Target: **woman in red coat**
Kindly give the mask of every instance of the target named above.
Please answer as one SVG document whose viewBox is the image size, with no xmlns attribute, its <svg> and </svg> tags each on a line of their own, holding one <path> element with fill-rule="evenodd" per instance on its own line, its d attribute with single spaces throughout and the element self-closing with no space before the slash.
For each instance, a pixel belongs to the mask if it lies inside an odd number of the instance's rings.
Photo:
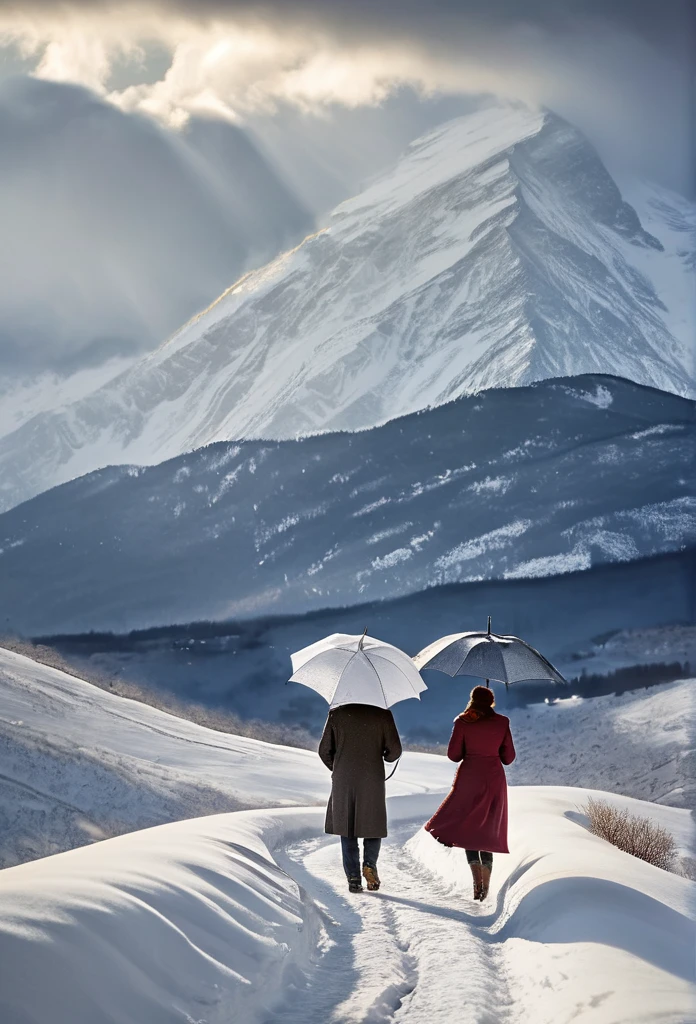
<svg viewBox="0 0 696 1024">
<path fill-rule="evenodd" d="M 456 719 L 448 748 L 448 759 L 461 763 L 457 770 L 451 791 L 425 827 L 443 846 L 464 848 L 472 871 L 474 886 L 474 899 L 483 900 L 487 896 L 494 853 L 508 853 L 507 832 L 507 784 L 503 766 L 513 762 L 515 754 L 508 718 L 494 712 L 494 692 L 486 686 L 476 686 L 471 692 L 471 699 L 465 711 Z"/>
</svg>

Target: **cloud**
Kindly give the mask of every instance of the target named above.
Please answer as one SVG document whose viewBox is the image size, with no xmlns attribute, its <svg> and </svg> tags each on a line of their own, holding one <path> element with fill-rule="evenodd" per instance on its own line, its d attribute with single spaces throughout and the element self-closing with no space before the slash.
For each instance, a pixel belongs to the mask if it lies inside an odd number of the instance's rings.
<svg viewBox="0 0 696 1024">
<path fill-rule="evenodd" d="M 193 119 L 183 133 L 173 134 L 146 117 L 126 114 L 81 87 L 17 77 L 0 84 L 0 263 L 0 360 L 5 370 L 25 371 L 50 367 L 64 371 L 151 348 L 213 299 L 251 262 L 261 262 L 304 235 L 314 222 L 245 129 L 222 122 Z"/>
<path fill-rule="evenodd" d="M 693 130 L 690 106 L 690 49 L 694 28 L 692 6 L 685 0 L 447 0 L 256 0 L 159 0 L 149 3 L 55 2 L 23 0 L 21 4 L 0 4 L 0 37 L 35 55 L 37 76 L 85 84 L 125 110 L 144 112 L 171 126 L 182 127 L 191 116 L 205 114 L 240 123 L 288 104 L 316 114 L 338 104 L 348 108 L 379 104 L 400 89 L 410 86 L 425 96 L 441 93 L 493 93 L 551 107 L 574 121 L 616 159 L 686 189 L 691 171 Z M 154 78 L 134 72 L 147 64 L 148 47 L 163 47 L 169 55 L 169 67 Z M 114 68 L 127 62 L 134 68 L 133 83 L 113 85 Z"/>
<path fill-rule="evenodd" d="M 316 218 L 356 191 L 367 177 L 394 161 L 412 138 L 467 109 L 460 99 L 419 103 L 411 93 L 398 94 L 379 107 L 337 108 L 330 118 L 307 117 L 295 106 L 284 106 L 276 116 L 257 116 L 249 127 L 221 119 L 194 117 L 177 133 L 137 112 L 126 112 L 82 87 L 26 77 L 0 80 L 0 282 L 0 375 L 24 375 L 51 368 L 65 374 L 119 355 L 131 356 L 152 349 L 191 316 L 209 304 L 247 268 L 260 265 L 316 228 Z"/>
<path fill-rule="evenodd" d="M 689 193 L 694 187 L 693 111 L 691 97 L 692 6 L 680 0 L 415 0 L 128 0 L 23 0 L 19 3 L 0 2 L 0 42 L 22 60 L 36 78 L 0 85 L 0 258 L 9 270 L 0 280 L 0 358 L 5 366 L 71 366 L 154 345 L 229 284 L 246 264 L 268 257 L 310 227 L 311 215 L 321 214 L 393 158 L 410 139 L 459 110 L 451 99 L 489 93 L 548 106 L 575 123 L 596 145 L 614 173 L 642 174 Z"/>
</svg>

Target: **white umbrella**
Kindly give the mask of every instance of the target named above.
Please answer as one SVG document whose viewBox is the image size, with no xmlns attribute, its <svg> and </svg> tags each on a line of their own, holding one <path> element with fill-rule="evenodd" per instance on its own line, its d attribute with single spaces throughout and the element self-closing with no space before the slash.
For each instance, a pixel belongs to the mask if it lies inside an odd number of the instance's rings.
<svg viewBox="0 0 696 1024">
<path fill-rule="evenodd" d="M 411 658 L 398 648 L 366 635 L 359 636 L 336 633 L 329 636 L 291 655 L 293 673 L 290 680 L 312 688 L 327 700 L 331 708 L 350 703 L 366 704 L 386 708 L 404 699 L 418 697 L 427 688 Z"/>
</svg>

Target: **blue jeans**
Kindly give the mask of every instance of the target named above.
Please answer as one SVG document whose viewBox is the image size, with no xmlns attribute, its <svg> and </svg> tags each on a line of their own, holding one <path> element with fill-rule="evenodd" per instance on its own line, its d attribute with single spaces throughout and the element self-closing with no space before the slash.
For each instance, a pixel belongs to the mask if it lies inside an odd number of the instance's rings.
<svg viewBox="0 0 696 1024">
<path fill-rule="evenodd" d="M 348 878 L 360 878 L 361 872 L 359 842 L 357 838 L 342 837 L 341 840 L 343 867 Z M 363 864 L 376 868 L 377 860 L 380 852 L 381 838 L 365 838 L 363 842 Z"/>
</svg>

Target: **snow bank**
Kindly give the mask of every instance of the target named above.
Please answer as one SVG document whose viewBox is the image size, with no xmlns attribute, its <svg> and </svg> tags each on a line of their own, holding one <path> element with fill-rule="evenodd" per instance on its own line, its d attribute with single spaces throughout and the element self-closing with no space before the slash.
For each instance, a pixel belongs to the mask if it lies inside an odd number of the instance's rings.
<svg viewBox="0 0 696 1024">
<path fill-rule="evenodd" d="M 551 1024 L 574 1019 L 600 1024 L 627 1022 L 682 1022 L 693 1020 L 696 1007 L 696 968 L 694 960 L 696 885 L 685 878 L 659 869 L 621 852 L 587 831 L 580 808 L 590 794 L 651 817 L 672 831 L 683 852 L 693 852 L 694 828 L 690 813 L 596 791 L 556 787 L 520 787 L 511 791 L 510 846 L 512 854 L 495 856 L 490 909 L 484 905 L 479 924 L 492 949 L 503 958 L 509 989 L 516 1003 L 515 1019 Z M 456 894 L 470 892 L 470 874 L 463 851 L 445 849 L 421 829 L 407 845 L 408 852 Z"/>
<path fill-rule="evenodd" d="M 339 926 L 333 916 L 278 867 L 274 859 L 303 837 L 336 844 L 334 837 L 322 837 L 323 812 L 319 808 L 230 813 L 162 826 L 0 872 L 0 1019 L 6 1024 L 220 1024 L 235 1020 L 251 1024 L 283 1018 L 283 1008 L 301 997 L 311 977 L 331 988 L 331 958 Z M 628 857 L 586 832 L 575 815 L 589 792 L 566 789 L 520 788 L 511 792 L 511 856 L 496 858 L 492 903 L 479 909 L 460 897 L 469 877 L 460 851 L 446 851 L 420 829 L 406 846 L 411 858 L 410 878 L 420 873 L 419 901 L 406 907 L 421 911 L 420 930 L 442 931 L 443 919 L 428 905 L 430 889 L 449 887 L 451 913 L 487 944 L 495 976 L 506 980 L 512 997 L 509 1020 L 550 1024 L 572 1019 L 593 1024 L 686 1021 L 693 1003 L 693 883 Z M 432 811 L 440 796 L 431 794 L 390 800 L 390 829 L 411 834 Z M 387 876 L 382 894 L 349 904 L 356 930 L 399 907 L 400 891 L 390 891 Z M 691 841 L 689 815 L 683 810 L 628 803 L 656 814 L 686 843 Z M 448 977 L 449 958 L 441 956 L 431 969 L 443 973 L 427 983 L 443 996 L 462 980 Z M 348 899 L 336 849 L 334 879 L 340 900 Z M 319 1024 L 308 1009 L 303 1019 Z"/>
<path fill-rule="evenodd" d="M 0 872 L 0 1018 L 6 1024 L 156 1024 L 181 1021 L 190 1024 L 256 1020 L 263 1007 L 271 1007 L 294 965 L 307 962 L 321 929 L 318 914 L 303 908 L 300 890 L 273 862 L 263 841 L 264 832 L 283 827 L 289 818 L 280 810 L 271 816 L 223 815 L 158 827 Z M 321 828 L 320 810 L 292 815 L 292 827 Z"/>
<path fill-rule="evenodd" d="M 0 648 L 0 866 L 8 866 L 128 831 L 189 817 L 250 807 L 323 804 L 329 794 L 330 776 L 314 752 L 275 745 L 210 730 L 142 704 L 115 696 L 74 677 Z M 388 784 L 388 793 L 398 795 L 448 787 L 452 768 L 443 758 L 414 753 L 405 755 L 394 778 Z"/>
<path fill-rule="evenodd" d="M 276 864 L 270 851 L 285 847 L 298 836 L 323 834 L 324 811 L 320 807 L 231 813 L 160 826 L 0 871 L 0 1020 L 5 1024 L 219 1024 L 260 1022 L 281 1001 L 284 988 L 298 983 L 329 941 L 323 913 Z M 392 820 L 429 813 L 434 796 L 398 798 Z"/>
</svg>

